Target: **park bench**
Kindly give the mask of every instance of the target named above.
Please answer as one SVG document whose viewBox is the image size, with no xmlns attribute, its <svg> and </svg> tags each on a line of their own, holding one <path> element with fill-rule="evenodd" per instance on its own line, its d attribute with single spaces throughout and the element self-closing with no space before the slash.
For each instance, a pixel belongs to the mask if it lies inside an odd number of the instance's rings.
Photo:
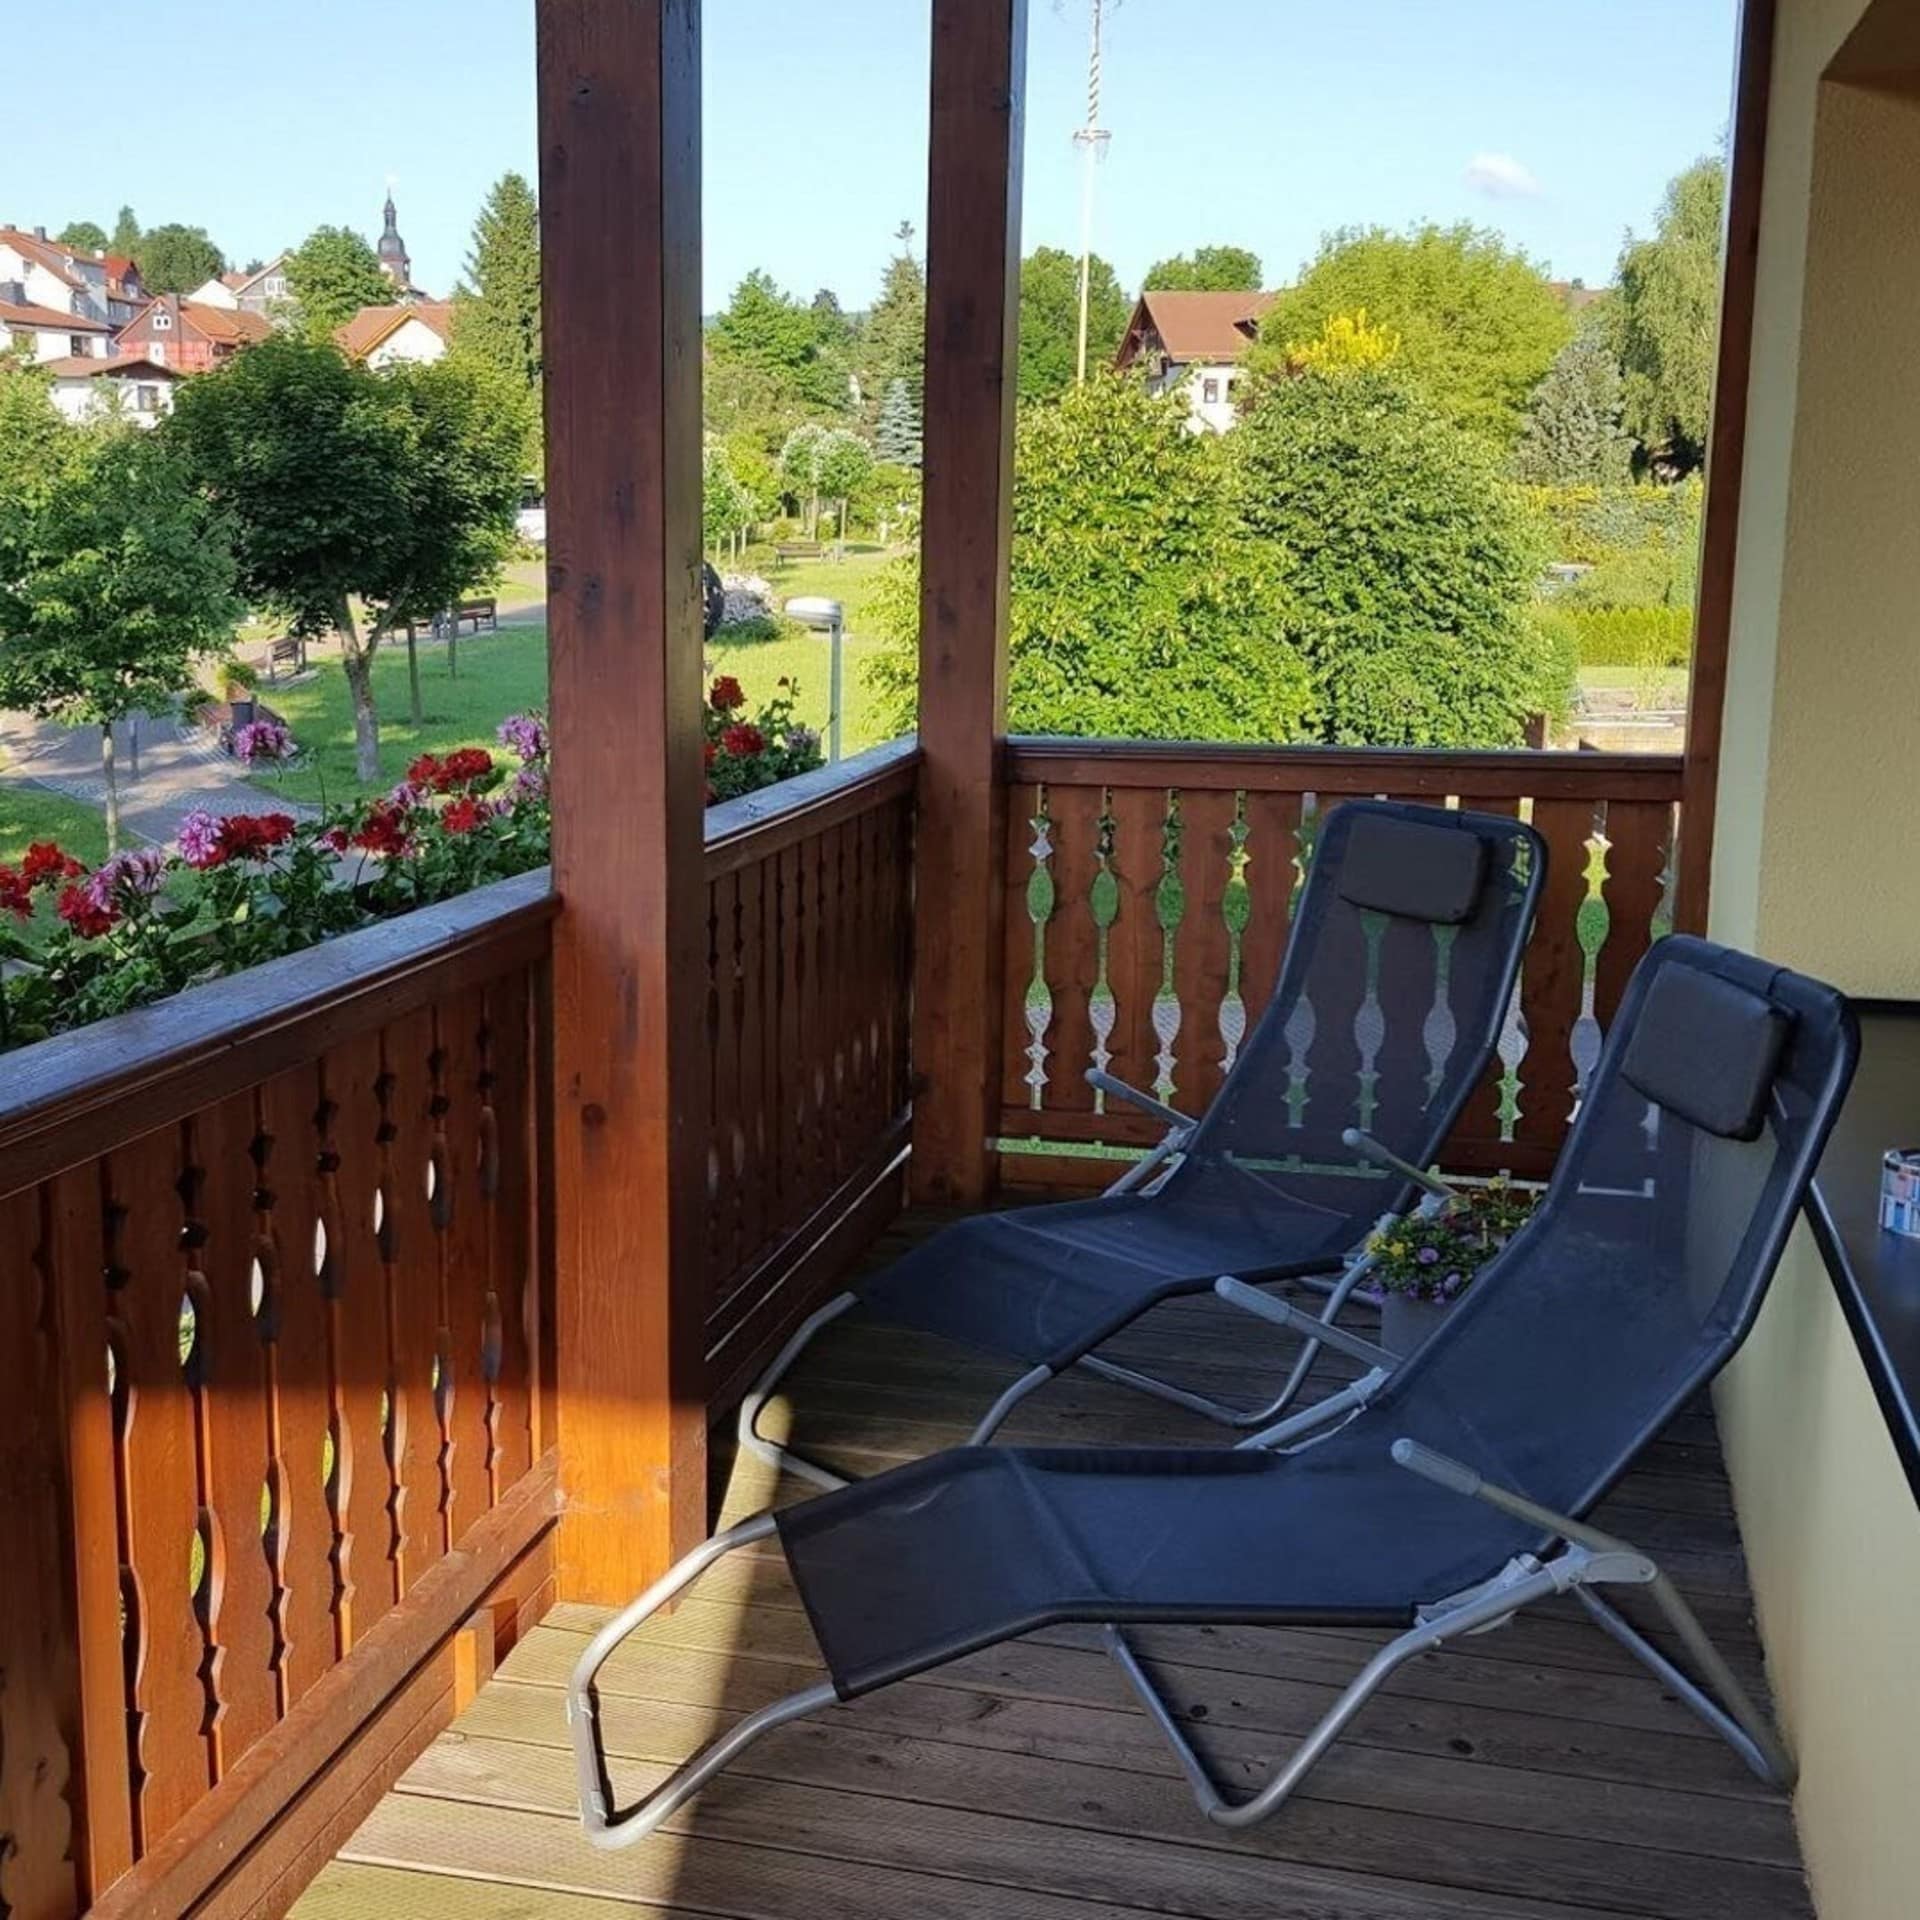
<svg viewBox="0 0 1920 1920">
<path fill-rule="evenodd" d="M 451 630 L 457 633 L 461 621 L 471 621 L 473 630 L 477 635 L 484 620 L 489 631 L 498 631 L 497 604 L 493 597 L 482 597 L 460 603 L 453 611 L 450 622 Z"/>
<path fill-rule="evenodd" d="M 290 635 L 272 639 L 268 651 L 268 676 L 270 681 L 276 681 L 281 667 L 288 666 L 296 673 L 305 671 L 307 664 L 305 639 L 299 636 Z"/>
<path fill-rule="evenodd" d="M 778 543 L 775 548 L 776 562 L 783 567 L 798 560 L 816 560 L 822 557 L 823 549 L 818 541 L 803 540 Z"/>
</svg>

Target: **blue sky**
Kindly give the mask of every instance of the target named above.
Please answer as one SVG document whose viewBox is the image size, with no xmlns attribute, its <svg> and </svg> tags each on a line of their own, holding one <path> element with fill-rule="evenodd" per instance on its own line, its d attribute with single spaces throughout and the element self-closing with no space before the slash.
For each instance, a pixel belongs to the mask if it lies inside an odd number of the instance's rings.
<svg viewBox="0 0 1920 1920">
<path fill-rule="evenodd" d="M 1647 228 L 1669 175 L 1720 140 L 1727 114 L 1735 0 L 1122 0 L 1109 20 L 1103 117 L 1114 139 L 1100 178 L 1096 242 L 1131 290 L 1152 259 L 1211 239 L 1253 246 L 1281 284 L 1333 226 L 1465 219 L 1496 226 L 1563 276 L 1606 281 L 1626 227 Z M 257 0 L 221 11 L 217 30 L 157 48 L 150 5 L 94 0 L 81 56 L 61 8 L 33 8 L 5 32 L 12 74 L 65 76 L 73 84 L 13 86 L 14 119 L 0 151 L 0 221 L 57 228 L 83 216 L 108 226 L 123 199 L 147 222 L 202 223 L 236 261 L 273 252 L 323 222 L 352 224 L 372 238 L 391 175 L 419 284 L 442 293 L 459 273 L 474 210 L 503 169 L 534 172 L 532 0 Z M 925 0 L 706 0 L 706 307 L 755 264 L 800 293 L 831 285 L 850 308 L 870 300 L 900 219 L 923 225 L 927 41 Z M 1024 243 L 1078 244 L 1078 173 L 1070 134 L 1085 112 L 1086 0 L 1032 0 Z M 76 87 L 108 111 L 75 113 Z"/>
</svg>

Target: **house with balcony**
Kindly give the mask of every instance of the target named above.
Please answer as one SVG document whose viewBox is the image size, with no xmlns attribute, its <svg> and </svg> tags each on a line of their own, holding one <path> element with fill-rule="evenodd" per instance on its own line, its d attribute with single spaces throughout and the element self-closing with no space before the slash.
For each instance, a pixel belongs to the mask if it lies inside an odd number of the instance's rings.
<svg viewBox="0 0 1920 1920">
<path fill-rule="evenodd" d="M 557 0 L 539 11 L 554 838 L 552 867 L 9 1055 L 0 1082 L 0 1892 L 32 1920 L 174 1915 L 934 1915 L 1083 1920 L 1102 1915 L 1898 1920 L 1920 1884 L 1910 1785 L 1920 1753 L 1920 1385 L 1911 1243 L 1877 1227 L 1880 1156 L 1920 1134 L 1920 872 L 1908 853 L 1920 719 L 1912 684 L 1920 416 L 1907 319 L 1920 287 L 1920 15 L 1903 0 L 1745 0 L 1733 97 L 1730 202 L 1688 737 L 1681 754 L 1386 751 L 1010 737 L 1005 664 L 1026 13 L 1022 0 L 932 0 L 920 733 L 710 813 L 701 806 L 700 34 L 679 0 Z M 580 1832 L 566 1683 L 594 1633 L 717 1526 L 803 1490 L 731 1448 L 733 1410 L 768 1360 L 856 1274 L 968 1211 L 1096 1188 L 1160 1138 L 1150 1118 L 1101 1103 L 1088 1064 L 1201 1108 L 1274 985 L 1313 823 L 1356 794 L 1524 816 L 1550 856 L 1500 1060 L 1438 1158 L 1443 1169 L 1549 1177 L 1632 969 L 1671 925 L 1828 979 L 1854 998 L 1860 1073 L 1756 1326 L 1710 1395 L 1691 1397 L 1597 1505 L 1598 1522 L 1641 1544 L 1780 1721 L 1798 1785 L 1762 1782 L 1683 1703 L 1681 1645 L 1664 1689 L 1568 1600 L 1400 1667 L 1295 1803 L 1255 1827 L 1208 1821 L 1092 1629 L 1050 1626 L 839 1706 L 829 1687 L 635 1851 L 597 1851 Z M 598 1681 L 610 1787 L 629 1799 L 821 1670 L 812 1627 L 770 1541 L 632 1639 Z M 1011 1371 L 913 1334 L 831 1328 L 765 1421 L 857 1476 L 957 1443 Z M 1232 1781 L 1263 1779 L 1379 1643 L 1363 1628 L 1155 1628 L 1148 1654 L 1185 1728 Z M 1081 1370 L 1006 1428 L 1031 1446 L 1218 1447 L 1220 1433 Z M 1247 1344 L 1195 1301 L 1144 1338 L 1216 1392 L 1250 1387 Z"/>
</svg>

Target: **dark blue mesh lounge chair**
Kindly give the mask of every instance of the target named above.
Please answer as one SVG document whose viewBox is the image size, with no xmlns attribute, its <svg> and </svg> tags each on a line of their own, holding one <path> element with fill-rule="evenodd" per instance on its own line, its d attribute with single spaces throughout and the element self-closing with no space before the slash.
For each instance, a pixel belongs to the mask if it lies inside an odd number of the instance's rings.
<svg viewBox="0 0 1920 1920">
<path fill-rule="evenodd" d="M 1850 1008 L 1832 988 L 1701 941 L 1675 937 L 1653 949 L 1632 982 L 1543 1206 L 1415 1356 L 1403 1364 L 1232 1278 L 1218 1282 L 1273 1319 L 1330 1340 L 1371 1363 L 1356 1387 L 1224 1452 L 961 1447 L 746 1523 L 702 1547 L 594 1640 L 570 1689 L 585 1827 L 596 1845 L 620 1846 L 658 1823 L 742 1748 L 773 1726 L 1055 1621 L 1095 1622 L 1173 1746 L 1206 1815 L 1225 1825 L 1249 1824 L 1279 1806 L 1381 1682 L 1406 1660 L 1566 1592 L 1768 1778 L 1790 1783 L 1792 1760 L 1651 1556 L 1583 1519 L 1673 1415 L 1731 1356 L 1751 1326 L 1851 1076 L 1858 1040 Z M 615 1643 L 721 1553 L 777 1531 L 831 1678 L 749 1716 L 621 1819 L 612 1818 L 596 1743 L 592 1678 Z M 1273 1780 L 1249 1799 L 1229 1800 L 1193 1753 L 1124 1636 L 1128 1623 L 1391 1626 L 1399 1628 Z M 1644 1586 L 1685 1647 L 1691 1675 L 1644 1638 L 1603 1596 L 1616 1586 Z"/>
<path fill-rule="evenodd" d="M 1206 1115 L 1196 1121 L 1104 1074 L 1088 1075 L 1103 1092 L 1146 1108 L 1171 1128 L 1163 1143 L 1102 1198 L 971 1217 L 934 1236 L 857 1292 L 837 1296 L 803 1324 L 741 1405 L 741 1445 L 819 1486 L 844 1485 L 842 1477 L 759 1433 L 759 1410 L 818 1329 L 856 1305 L 887 1323 L 946 1336 L 1025 1363 L 1028 1369 L 988 1414 L 975 1438 L 986 1438 L 1025 1395 L 1076 1363 L 1234 1426 L 1255 1427 L 1272 1420 L 1300 1388 L 1314 1351 L 1303 1352 L 1277 1397 L 1264 1406 L 1239 1410 L 1093 1355 L 1094 1348 L 1163 1299 L 1207 1290 L 1222 1271 L 1265 1282 L 1348 1269 L 1325 1310 L 1330 1320 L 1362 1274 L 1361 1249 L 1372 1227 L 1423 1191 L 1435 1202 L 1447 1191 L 1425 1173 L 1491 1057 L 1508 1008 L 1546 867 L 1545 842 L 1517 819 L 1367 800 L 1337 806 L 1322 826 L 1274 995 Z"/>
</svg>

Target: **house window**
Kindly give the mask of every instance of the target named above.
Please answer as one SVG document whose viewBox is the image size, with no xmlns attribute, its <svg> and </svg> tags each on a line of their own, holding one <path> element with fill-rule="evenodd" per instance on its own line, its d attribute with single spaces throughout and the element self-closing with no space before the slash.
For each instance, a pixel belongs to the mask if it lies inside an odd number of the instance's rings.
<svg viewBox="0 0 1920 1920">
<path fill-rule="evenodd" d="M 89 336 L 82 334 L 70 335 L 69 351 L 72 356 L 91 357 L 91 342 Z"/>
<path fill-rule="evenodd" d="M 146 357 L 152 360 L 156 365 L 166 365 L 167 349 L 166 342 L 153 342 L 145 348 Z"/>
<path fill-rule="evenodd" d="M 143 384 L 136 387 L 136 410 L 144 414 L 151 414 L 158 411 L 159 403 L 159 389 L 157 385 Z"/>
<path fill-rule="evenodd" d="M 152 323 L 155 330 L 160 331 L 171 330 L 171 315 L 162 309 L 154 313 Z"/>
<path fill-rule="evenodd" d="M 1202 384 L 1202 397 L 1205 404 L 1217 404 L 1220 398 L 1221 382 L 1216 378 L 1206 378 Z"/>
</svg>

